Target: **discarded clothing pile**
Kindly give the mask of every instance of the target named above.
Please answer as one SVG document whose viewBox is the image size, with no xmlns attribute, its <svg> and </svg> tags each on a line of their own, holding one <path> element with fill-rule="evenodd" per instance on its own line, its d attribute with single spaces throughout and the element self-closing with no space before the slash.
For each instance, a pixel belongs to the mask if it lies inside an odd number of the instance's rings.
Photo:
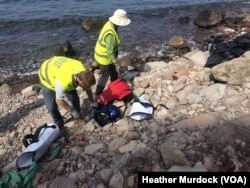
<svg viewBox="0 0 250 188">
<path fill-rule="evenodd" d="M 211 46 L 209 52 L 209 56 L 205 65 L 205 67 L 209 67 L 210 68 L 216 65 L 225 62 L 223 61 L 228 61 L 238 57 L 245 53 L 246 51 L 250 50 L 250 34 L 249 32 L 245 34 L 237 37 L 233 40 L 228 42 L 217 42 L 220 40 L 216 40 L 219 38 L 223 36 L 224 35 L 212 35 L 210 38 Z"/>
</svg>

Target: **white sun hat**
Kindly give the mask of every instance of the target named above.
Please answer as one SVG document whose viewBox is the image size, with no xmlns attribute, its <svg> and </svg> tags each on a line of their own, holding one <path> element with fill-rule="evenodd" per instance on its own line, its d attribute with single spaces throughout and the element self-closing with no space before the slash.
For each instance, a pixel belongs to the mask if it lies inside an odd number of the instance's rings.
<svg viewBox="0 0 250 188">
<path fill-rule="evenodd" d="M 113 17 L 112 15 L 109 19 L 109 21 L 116 25 L 121 26 L 125 26 L 129 24 L 130 24 L 131 20 L 127 17 L 126 11 L 125 11 L 121 9 L 118 9 L 114 12 Z"/>
</svg>

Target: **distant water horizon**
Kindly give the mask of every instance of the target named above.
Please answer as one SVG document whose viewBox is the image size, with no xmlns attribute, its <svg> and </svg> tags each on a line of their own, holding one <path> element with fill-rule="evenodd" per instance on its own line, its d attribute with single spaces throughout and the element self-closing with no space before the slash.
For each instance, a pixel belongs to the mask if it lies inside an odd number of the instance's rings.
<svg viewBox="0 0 250 188">
<path fill-rule="evenodd" d="M 37 71 L 40 61 L 53 55 L 57 47 L 67 40 L 69 40 L 77 52 L 89 54 L 89 61 L 91 61 L 94 45 L 98 35 L 99 31 L 87 32 L 80 25 L 85 19 L 94 18 L 108 19 L 116 9 L 121 8 L 126 10 L 131 20 L 131 24 L 125 27 L 121 27 L 119 30 L 121 41 L 120 49 L 121 53 L 129 53 L 135 50 L 139 51 L 141 55 L 149 54 L 151 55 L 158 54 L 165 48 L 165 44 L 168 39 L 176 35 L 184 36 L 187 40 L 191 39 L 194 31 L 193 22 L 194 15 L 204 9 L 209 9 L 222 11 L 226 12 L 228 16 L 233 16 L 250 13 L 250 5 L 248 0 L 150 0 L 130 0 L 122 1 L 112 0 L 108 1 L 104 0 L 62 0 L 58 1 L 44 0 L 0 0 L 0 81 L 6 74 L 17 73 L 23 74 L 32 71 Z M 178 18 L 185 16 L 190 17 L 190 22 L 185 25 L 179 25 Z"/>
<path fill-rule="evenodd" d="M 0 0 L 0 4 L 1 20 L 12 21 L 19 21 L 41 19 L 51 19 L 56 18 L 60 19 L 65 19 L 68 17 L 76 16 L 87 17 L 94 17 L 99 16 L 103 17 L 108 16 L 116 9 L 121 8 L 125 10 L 130 13 L 141 13 L 147 11 L 157 10 L 157 9 L 181 7 L 185 6 L 196 5 L 194 6 L 215 3 L 220 3 L 241 2 L 238 0 L 188 0 L 128 0 L 124 1 L 110 0 L 107 3 L 107 0 L 62 0 L 58 1 L 44 0 Z"/>
</svg>

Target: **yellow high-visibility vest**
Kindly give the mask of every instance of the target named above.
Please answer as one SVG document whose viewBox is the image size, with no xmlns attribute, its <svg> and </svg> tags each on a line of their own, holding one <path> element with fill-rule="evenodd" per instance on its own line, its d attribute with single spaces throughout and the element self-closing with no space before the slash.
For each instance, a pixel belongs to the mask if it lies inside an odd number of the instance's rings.
<svg viewBox="0 0 250 188">
<path fill-rule="evenodd" d="M 57 79 L 62 85 L 65 91 L 70 91 L 75 89 L 76 88 L 73 84 L 73 76 L 78 73 L 82 71 L 86 71 L 86 69 L 82 63 L 82 62 L 77 60 L 61 56 L 55 56 L 43 62 L 38 72 L 39 77 L 40 81 L 41 84 L 49 89 L 54 91 L 55 89 L 55 79 Z"/>
<path fill-rule="evenodd" d="M 112 63 L 112 59 L 108 59 L 107 55 L 107 51 L 106 47 L 105 38 L 108 34 L 112 34 L 115 38 L 116 45 L 117 47 L 116 51 L 118 51 L 118 45 L 120 44 L 120 40 L 118 35 L 114 28 L 113 24 L 109 21 L 103 26 L 103 27 L 99 35 L 98 39 L 96 43 L 95 49 L 94 58 L 98 63 L 103 65 L 107 65 Z"/>
</svg>

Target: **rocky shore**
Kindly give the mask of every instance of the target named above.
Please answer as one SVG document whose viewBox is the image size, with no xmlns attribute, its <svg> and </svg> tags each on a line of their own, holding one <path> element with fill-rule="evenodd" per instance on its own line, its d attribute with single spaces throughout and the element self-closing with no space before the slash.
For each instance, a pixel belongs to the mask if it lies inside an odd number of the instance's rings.
<svg viewBox="0 0 250 188">
<path fill-rule="evenodd" d="M 219 65 L 212 68 L 204 68 L 204 64 L 207 57 L 207 52 L 195 51 L 167 63 L 163 61 L 145 63 L 144 71 L 134 79 L 133 91 L 138 97 L 142 94 L 155 105 L 162 103 L 166 105 L 168 109 L 160 107 L 155 111 L 153 119 L 140 122 L 128 118 L 131 106 L 126 109 L 124 117 L 118 121 L 101 128 L 94 121 L 91 115 L 92 110 L 89 105 L 85 92 L 79 91 L 82 102 L 82 108 L 85 115 L 85 122 L 80 123 L 72 121 L 66 123 L 67 134 L 71 142 L 70 147 L 64 147 L 57 158 L 45 165 L 42 170 L 38 172 L 33 180 L 33 187 L 73 187 L 128 187 L 137 187 L 137 171 L 188 171 L 203 172 L 210 171 L 214 172 L 221 171 L 249 171 L 249 151 L 248 147 L 249 141 L 249 108 L 250 84 L 246 82 L 239 85 L 227 84 L 228 80 L 223 84 L 211 79 L 211 74 L 215 73 Z M 0 153 L 2 166 L 1 171 L 3 176 L 8 171 L 16 168 L 13 161 L 24 149 L 22 142 L 24 135 L 34 132 L 37 127 L 45 123 L 52 122 L 44 106 L 41 94 L 32 93 L 31 86 L 11 96 L 9 88 L 1 86 L 1 146 Z M 230 60 L 235 63 L 249 62 L 250 53 L 246 52 L 242 57 Z M 65 137 L 60 137 L 50 148 L 47 155 L 60 143 L 65 143 Z M 125 111 L 123 102 L 117 100 L 114 104 L 120 107 L 121 111 Z M 69 118 L 67 113 L 62 109 L 65 118 Z M 238 70 L 237 74 L 242 74 L 243 70 Z M 230 64 L 230 61 L 220 64 Z M 226 73 L 230 74 L 228 68 Z"/>
<path fill-rule="evenodd" d="M 209 56 L 208 52 L 196 49 L 179 57 L 175 56 L 171 61 L 149 61 L 142 66 L 143 70 L 133 80 L 131 86 L 136 96 L 144 95 L 148 99 L 156 106 L 161 103 L 169 108 L 158 107 L 155 111 L 152 119 L 139 122 L 127 117 L 131 110 L 131 102 L 125 110 L 124 102 L 118 101 L 113 102 L 125 113 L 123 118 L 102 128 L 96 124 L 92 117 L 93 111 L 85 93 L 80 88 L 78 91 L 81 99 L 84 122 L 73 122 L 65 110 L 60 109 L 66 120 L 65 131 L 71 144 L 64 147 L 56 158 L 43 166 L 32 181 L 33 187 L 45 187 L 52 188 L 57 187 L 108 188 L 133 188 L 137 187 L 138 171 L 165 172 L 177 171 L 186 172 L 226 172 L 249 171 L 249 162 L 250 152 L 248 146 L 250 142 L 249 135 L 250 127 L 249 123 L 250 87 L 249 71 L 250 51 L 245 52 L 242 56 L 222 63 L 211 68 L 205 68 L 204 66 Z M 0 85 L 0 165 L 1 175 L 4 176 L 9 170 L 16 170 L 15 159 L 21 154 L 24 149 L 22 142 L 23 137 L 27 134 L 33 133 L 37 127 L 52 121 L 44 105 L 41 93 L 34 89 L 34 85 L 27 86 L 19 92 L 13 92 L 13 90 L 19 91 L 17 87 L 13 88 L 8 83 Z M 65 137 L 62 136 L 52 144 L 45 157 L 49 157 L 57 145 L 66 143 Z M 96 75 L 98 80 L 98 71 Z"/>
</svg>

